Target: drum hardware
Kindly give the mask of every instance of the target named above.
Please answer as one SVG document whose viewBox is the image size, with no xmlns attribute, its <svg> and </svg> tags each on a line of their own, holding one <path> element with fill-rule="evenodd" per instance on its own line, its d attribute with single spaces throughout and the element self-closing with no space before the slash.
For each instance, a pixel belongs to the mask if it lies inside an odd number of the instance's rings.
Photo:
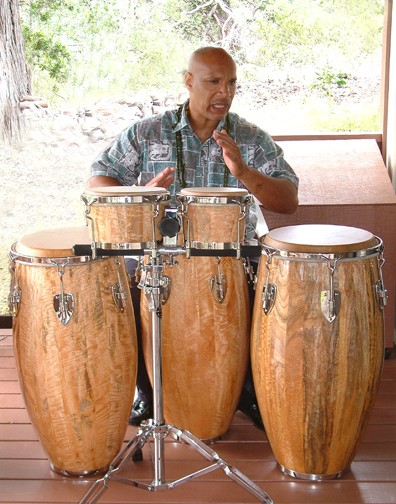
<svg viewBox="0 0 396 504">
<path fill-rule="evenodd" d="M 89 228 L 89 234 L 91 238 L 92 259 L 96 259 L 97 257 L 95 237 L 94 221 L 93 220 L 90 216 L 90 209 L 91 205 L 97 201 L 96 197 L 88 199 L 84 194 L 80 196 L 85 206 L 85 208 L 84 212 L 87 224 Z"/>
<path fill-rule="evenodd" d="M 158 198 L 155 202 L 151 202 L 152 213 L 153 219 L 152 217 L 151 227 L 152 241 L 151 248 L 153 249 L 157 248 L 156 235 L 157 220 L 160 213 L 159 208 L 160 210 L 160 204 L 158 200 Z"/>
<path fill-rule="evenodd" d="M 328 261 L 328 265 L 330 270 L 330 289 L 321 291 L 321 306 L 322 312 L 327 320 L 331 323 L 335 320 L 339 312 L 341 304 L 341 295 L 340 291 L 334 289 L 334 274 L 336 270 L 338 259 Z M 328 257 L 322 256 L 326 259 Z"/>
<path fill-rule="evenodd" d="M 112 285 L 112 293 L 114 302 L 119 311 L 123 312 L 126 307 L 126 293 L 124 287 L 122 283 L 120 271 L 121 264 L 119 258 L 116 258 L 115 261 L 117 268 L 117 276 L 118 282 Z"/>
<path fill-rule="evenodd" d="M 245 222 L 246 218 L 246 207 L 247 203 L 246 202 L 242 203 L 239 201 L 235 201 L 240 207 L 240 212 L 241 216 L 238 220 L 237 233 L 237 243 L 236 248 L 237 252 L 236 256 L 238 260 L 241 258 L 241 244 L 243 240 L 241 238 L 241 230 L 242 222 Z M 244 237 L 244 232 L 243 235 Z"/>
<path fill-rule="evenodd" d="M 158 224 L 158 228 L 160 232 L 163 237 L 172 238 L 176 236 L 180 229 L 180 223 L 178 218 L 175 213 L 175 209 L 165 209 L 165 217 L 160 220 Z"/>
<path fill-rule="evenodd" d="M 262 300 L 263 309 L 265 314 L 268 315 L 271 311 L 275 302 L 276 297 L 277 293 L 277 288 L 275 284 L 270 283 L 266 283 L 263 289 Z"/>
<path fill-rule="evenodd" d="M 256 283 L 256 281 L 253 266 L 251 265 L 250 258 L 248 257 L 244 257 L 244 263 L 243 261 L 245 271 L 249 285 L 253 285 L 253 289 L 255 289 Z"/>
<path fill-rule="evenodd" d="M 75 305 L 74 302 L 74 298 L 72 294 L 64 292 L 63 277 L 64 273 L 64 269 L 68 264 L 68 262 L 62 264 L 58 264 L 54 262 L 54 266 L 56 266 L 59 277 L 60 285 L 60 294 L 54 295 L 53 300 L 53 304 L 54 310 L 58 318 L 63 325 L 67 325 L 69 322 L 73 314 Z"/>
<path fill-rule="evenodd" d="M 143 268 L 143 260 L 144 260 L 142 256 L 138 256 L 137 259 L 137 265 L 135 271 L 134 278 L 134 282 L 137 284 L 139 284 L 141 279 L 141 276 L 143 271 L 142 266 Z M 129 274 L 130 280 L 132 283 L 132 279 L 130 275 Z"/>
<path fill-rule="evenodd" d="M 213 275 L 210 279 L 210 290 L 214 299 L 221 305 L 224 300 L 227 292 L 227 280 L 221 271 L 221 259 L 219 256 L 218 261 L 217 269 L 218 267 L 217 275 Z"/>
<path fill-rule="evenodd" d="M 97 480 L 83 497 L 79 504 L 95 503 L 109 486 L 109 481 L 113 480 L 150 491 L 169 490 L 200 476 L 218 469 L 223 469 L 226 475 L 253 495 L 261 502 L 267 504 L 273 504 L 272 498 L 257 485 L 236 468 L 228 464 L 213 450 L 202 441 L 194 436 L 188 431 L 165 423 L 163 413 L 162 382 L 162 350 L 161 346 L 162 314 L 163 297 L 168 285 L 167 279 L 163 276 L 164 266 L 167 261 L 175 264 L 173 255 L 178 254 L 186 254 L 186 249 L 178 247 L 170 249 L 161 248 L 152 252 L 149 263 L 143 267 L 145 271 L 141 276 L 140 285 L 149 301 L 149 308 L 152 320 L 152 347 L 154 410 L 153 418 L 141 424 L 135 437 L 129 441 L 123 451 L 114 458 L 107 473 L 101 478 Z M 176 441 L 186 443 L 204 457 L 211 464 L 205 467 L 173 481 L 167 482 L 165 472 L 165 438 L 171 434 Z M 154 455 L 153 464 L 154 478 L 151 483 L 147 484 L 129 479 L 116 474 L 127 459 L 132 458 L 152 438 L 154 445 Z M 169 255 L 169 259 L 164 261 L 162 255 Z"/>
<path fill-rule="evenodd" d="M 17 315 L 19 309 L 21 298 L 21 290 L 18 284 L 15 266 L 15 260 L 16 256 L 11 252 L 9 254 L 10 263 L 9 266 L 9 270 L 11 274 L 11 281 L 10 292 L 8 296 L 8 300 L 9 308 L 13 316 Z"/>
<path fill-rule="evenodd" d="M 191 249 L 191 257 L 202 256 L 229 257 L 236 257 L 236 249 L 219 249 L 215 250 L 205 249 Z M 97 257 L 118 256 L 131 256 L 131 250 L 113 250 L 99 247 L 96 249 Z M 241 250 L 241 257 L 258 257 L 261 252 L 260 246 L 250 245 L 242 245 Z M 92 252 L 90 245 L 80 244 L 75 244 L 73 247 L 73 253 L 79 256 L 86 256 L 91 258 Z M 175 247 L 167 248 L 159 246 L 154 252 L 160 254 L 167 253 L 182 254 L 187 257 L 186 250 L 184 247 Z M 136 249 L 132 252 L 134 256 L 143 256 L 151 253 L 150 249 Z"/>
<path fill-rule="evenodd" d="M 266 278 L 262 294 L 262 307 L 264 311 L 265 315 L 268 315 L 271 311 L 274 305 L 277 293 L 277 288 L 275 284 L 269 282 L 270 274 L 270 265 L 272 261 L 272 255 L 274 255 L 275 251 L 272 252 L 268 249 L 264 247 L 263 249 L 267 257 L 265 264 L 266 270 Z"/>
<path fill-rule="evenodd" d="M 173 258 L 173 253 L 170 257 L 170 261 L 162 261 L 160 255 L 159 258 L 160 264 L 156 264 L 156 262 L 150 261 L 150 263 L 146 264 L 144 272 L 141 277 L 141 280 L 138 285 L 138 288 L 143 290 L 148 303 L 149 311 L 153 311 L 155 304 L 153 297 L 153 289 L 156 288 L 160 289 L 161 295 L 161 305 L 165 304 L 169 297 L 171 288 L 171 279 L 167 276 L 163 274 L 165 264 L 173 266 L 178 264 Z M 159 278 L 159 282 L 156 286 L 154 278 Z"/>
<path fill-rule="evenodd" d="M 382 267 L 385 262 L 383 255 L 384 249 L 382 244 L 379 251 L 378 259 L 379 275 L 379 279 L 376 284 L 376 296 L 380 307 L 382 311 L 387 304 L 388 293 L 384 286 L 383 278 Z"/>
<path fill-rule="evenodd" d="M 384 308 L 387 304 L 387 300 L 388 296 L 387 291 L 384 287 L 382 279 L 377 281 L 376 286 L 376 291 L 377 299 L 381 309 L 385 309 Z"/>
<path fill-rule="evenodd" d="M 186 257 L 188 260 L 191 256 L 191 248 L 192 246 L 190 236 L 191 236 L 190 229 L 190 221 L 187 216 L 186 214 L 188 206 L 189 205 L 185 205 L 184 201 L 180 200 L 180 215 L 182 220 L 187 226 L 187 235 L 184 240 L 184 242 L 186 253 Z"/>
</svg>

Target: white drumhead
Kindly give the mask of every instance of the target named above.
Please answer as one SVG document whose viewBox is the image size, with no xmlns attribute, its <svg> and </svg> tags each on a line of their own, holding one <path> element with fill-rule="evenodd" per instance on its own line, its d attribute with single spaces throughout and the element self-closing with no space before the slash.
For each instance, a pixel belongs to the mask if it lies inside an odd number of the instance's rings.
<svg viewBox="0 0 396 504">
<path fill-rule="evenodd" d="M 191 196 L 201 196 L 208 197 L 212 196 L 229 197 L 240 197 L 245 196 L 249 194 L 247 190 L 243 189 L 224 187 L 192 187 L 190 188 L 185 188 L 180 190 L 180 195 Z"/>
<path fill-rule="evenodd" d="M 271 230 L 263 239 L 263 243 L 275 248 L 297 252 L 321 252 L 325 253 L 338 252 L 346 252 L 365 249 L 374 246 L 378 241 L 376 237 L 370 232 L 366 230 L 354 227 L 322 224 L 307 224 L 303 225 L 288 226 Z"/>
<path fill-rule="evenodd" d="M 74 245 L 79 244 L 90 244 L 89 230 L 87 226 L 77 226 L 73 227 L 63 227 L 45 229 L 22 236 L 16 244 L 15 251 L 23 256 L 34 257 L 68 257 L 74 255 L 73 250 Z"/>
<path fill-rule="evenodd" d="M 83 194 L 90 196 L 145 196 L 154 195 L 152 196 L 169 194 L 168 190 L 162 187 L 140 186 L 101 186 L 87 189 Z"/>
</svg>

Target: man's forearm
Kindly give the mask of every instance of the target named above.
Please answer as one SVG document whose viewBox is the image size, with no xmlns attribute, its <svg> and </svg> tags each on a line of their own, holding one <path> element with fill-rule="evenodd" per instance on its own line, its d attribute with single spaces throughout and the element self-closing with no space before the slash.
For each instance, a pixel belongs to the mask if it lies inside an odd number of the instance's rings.
<svg viewBox="0 0 396 504">
<path fill-rule="evenodd" d="M 298 191 L 294 184 L 289 180 L 285 178 L 268 176 L 255 169 L 245 165 L 245 169 L 239 179 L 247 189 L 250 192 L 255 196 L 263 207 L 273 212 L 286 213 L 292 213 L 297 209 L 298 203 Z"/>
</svg>

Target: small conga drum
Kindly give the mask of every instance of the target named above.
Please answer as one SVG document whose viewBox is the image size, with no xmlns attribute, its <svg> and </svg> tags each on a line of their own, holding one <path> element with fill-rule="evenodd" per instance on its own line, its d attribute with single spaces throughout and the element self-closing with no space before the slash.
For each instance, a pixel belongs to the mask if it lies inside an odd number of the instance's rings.
<svg viewBox="0 0 396 504">
<path fill-rule="evenodd" d="M 87 226 L 41 230 L 24 236 L 11 247 L 11 281 L 10 304 L 13 314 L 14 348 L 21 387 L 28 413 L 54 471 L 71 476 L 89 475 L 105 471 L 119 451 L 124 440 L 136 383 L 137 363 L 137 351 L 135 321 L 123 258 L 114 257 L 94 260 L 87 256 L 78 257 L 73 254 L 73 245 L 77 243 L 90 244 Z"/>
<path fill-rule="evenodd" d="M 251 333 L 251 357 L 253 378 L 259 407 L 269 441 L 275 457 L 283 472 L 294 477 L 319 481 L 339 477 L 349 468 L 366 427 L 380 381 L 384 352 L 384 333 L 383 308 L 386 301 L 386 292 L 383 287 L 381 268 L 383 260 L 382 241 L 367 231 L 357 228 L 332 225 L 302 225 L 274 229 L 261 239 L 262 254 L 260 259 Z"/>
<path fill-rule="evenodd" d="M 162 307 L 162 382 L 164 417 L 166 422 L 187 430 L 200 439 L 207 441 L 217 439 L 228 430 L 235 412 L 244 381 L 248 362 L 250 323 L 249 301 L 246 275 L 243 262 L 235 257 L 181 256 L 176 257 L 177 265 L 165 264 L 164 275 L 170 279 L 170 292 Z M 245 227 L 243 207 L 248 200 L 248 191 L 196 188 L 197 193 L 201 193 L 199 203 L 195 200 L 183 205 L 182 219 L 188 218 L 189 223 L 183 222 L 185 233 L 189 235 L 193 248 L 214 248 L 237 247 L 237 241 L 243 241 Z M 151 315 L 146 298 L 143 294 L 141 306 L 142 335 L 146 365 L 152 381 L 152 339 Z M 187 197 L 187 191 L 194 193 L 194 189 L 182 191 L 181 200 Z M 198 221 L 206 224 L 206 231 L 199 230 Z M 200 209 L 205 216 L 199 215 Z"/>
<path fill-rule="evenodd" d="M 235 188 L 225 188 L 195 187 L 182 189 L 178 195 L 181 208 L 184 237 L 186 248 L 205 249 L 238 249 L 245 238 L 246 216 L 251 198 L 247 190 Z"/>
<path fill-rule="evenodd" d="M 165 188 L 144 186 L 107 186 L 87 189 L 81 197 L 85 205 L 85 212 L 90 232 L 91 239 L 97 248 L 108 249 L 132 249 L 155 248 L 157 242 L 163 239 L 157 225 L 164 216 L 166 207 L 169 203 L 170 197 L 169 193 Z"/>
</svg>

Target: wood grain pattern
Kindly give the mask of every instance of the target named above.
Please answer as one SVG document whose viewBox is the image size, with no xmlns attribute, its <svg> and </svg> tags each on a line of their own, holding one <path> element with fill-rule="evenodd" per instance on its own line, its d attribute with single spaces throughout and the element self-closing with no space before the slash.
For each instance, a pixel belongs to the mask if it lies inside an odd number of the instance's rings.
<svg viewBox="0 0 396 504">
<path fill-rule="evenodd" d="M 276 459 L 280 465 L 305 477 L 332 477 L 348 468 L 354 457 L 366 427 L 380 381 L 384 354 L 383 315 L 375 295 L 375 285 L 379 277 L 377 257 L 337 263 L 334 287 L 341 292 L 341 309 L 335 321 L 329 323 L 320 309 L 321 290 L 329 290 L 330 272 L 325 261 L 290 260 L 273 256 L 270 266 L 270 282 L 277 286 L 277 295 L 273 309 L 267 316 L 263 312 L 261 299 L 266 273 L 266 258 L 264 254 L 260 260 L 258 280 L 252 326 L 251 355 L 254 380 L 260 409 L 268 437 Z"/>
<path fill-rule="evenodd" d="M 164 204 L 159 205 L 159 216 L 155 217 L 154 209 L 152 203 L 145 203 L 110 205 L 92 204 L 90 207 L 89 219 L 93 219 L 94 241 L 104 243 L 118 244 L 119 243 L 149 243 L 160 240 L 161 236 L 157 225 L 159 221 L 164 216 L 165 208 Z"/>
<path fill-rule="evenodd" d="M 201 439 L 211 439 L 221 436 L 229 428 L 242 388 L 246 371 L 249 345 L 250 317 L 246 278 L 242 262 L 232 258 L 222 258 L 220 262 L 222 273 L 227 280 L 227 292 L 223 303 L 219 304 L 212 296 L 210 289 L 210 278 L 217 274 L 218 259 L 214 257 L 193 257 L 189 259 L 178 257 L 178 266 L 165 268 L 165 274 L 172 280 L 170 297 L 163 306 L 162 329 L 163 383 L 164 413 L 166 422 L 188 430 Z M 142 331 L 146 361 L 150 376 L 152 377 L 151 348 L 151 315 L 148 311 L 146 297 L 142 295 Z"/>
<path fill-rule="evenodd" d="M 106 469 L 119 450 L 124 439 L 136 382 L 137 360 L 136 333 L 132 304 L 123 259 L 120 270 L 121 280 L 126 290 L 127 303 L 124 312 L 119 311 L 112 298 L 112 285 L 117 282 L 116 257 L 65 266 L 63 280 L 66 291 L 73 294 L 75 301 L 75 310 L 68 324 L 62 326 L 53 308 L 53 296 L 60 292 L 59 275 L 55 266 L 32 265 L 16 262 L 16 269 L 18 281 L 22 293 L 19 310 L 13 321 L 14 348 L 23 396 L 31 419 L 54 470 L 71 474 L 85 474 Z"/>
<path fill-rule="evenodd" d="M 192 203 L 188 205 L 183 221 L 184 235 L 186 240 L 188 237 L 188 228 L 190 232 L 190 240 L 201 243 L 234 243 L 238 241 L 238 225 L 239 223 L 240 240 L 243 239 L 245 231 L 245 219 L 241 219 L 241 211 L 239 206 L 231 204 L 227 205 L 205 205 Z"/>
</svg>

